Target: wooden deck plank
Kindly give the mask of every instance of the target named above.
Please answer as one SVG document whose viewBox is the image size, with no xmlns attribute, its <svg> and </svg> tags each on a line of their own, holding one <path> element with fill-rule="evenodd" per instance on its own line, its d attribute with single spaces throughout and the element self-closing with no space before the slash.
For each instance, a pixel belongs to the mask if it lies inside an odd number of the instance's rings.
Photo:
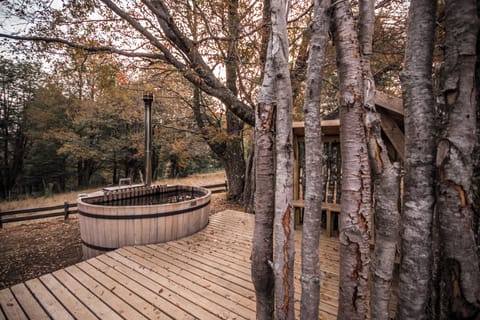
<svg viewBox="0 0 480 320">
<path fill-rule="evenodd" d="M 75 318 L 80 319 L 97 319 L 97 317 L 84 305 L 57 280 L 52 274 L 47 274 L 40 277 L 40 280 L 58 300 Z"/>
<path fill-rule="evenodd" d="M 0 320 L 6 320 L 6 317 L 3 312 L 1 306 L 0 307 Z"/>
<path fill-rule="evenodd" d="M 123 283 L 115 281 L 115 280 L 91 265 L 85 262 L 81 262 L 73 267 L 77 268 L 90 276 L 100 283 L 101 283 L 104 288 L 126 302 L 149 319 L 158 318 L 168 318 L 166 314 L 162 313 L 160 309 L 154 306 L 146 300 L 140 297 L 126 287 Z"/>
<path fill-rule="evenodd" d="M 75 293 L 76 298 L 89 308 L 97 317 L 102 318 L 116 319 L 120 320 L 121 318 L 116 311 L 112 309 L 108 306 L 100 299 L 94 295 L 82 284 L 76 280 L 71 276 L 63 269 L 54 272 L 53 275 L 66 287 L 71 291 Z"/>
<path fill-rule="evenodd" d="M 26 314 L 30 319 L 37 319 L 39 320 L 50 319 L 46 313 L 35 299 L 23 282 L 19 284 L 15 285 L 10 288 L 13 294 L 19 303 Z"/>
<path fill-rule="evenodd" d="M 189 279 L 223 296 L 228 299 L 245 307 L 255 312 L 255 304 L 251 298 L 251 291 L 248 291 L 248 298 L 232 290 L 233 283 L 225 281 L 219 277 L 211 279 L 211 274 L 205 273 L 199 275 L 196 268 L 189 268 L 188 265 L 182 264 L 178 265 L 174 263 L 174 261 L 167 259 L 156 251 L 148 251 L 148 248 L 143 247 L 135 248 L 126 248 L 139 256 L 145 257 L 163 269 L 168 270 L 186 279 Z"/>
<path fill-rule="evenodd" d="M 18 302 L 15 298 L 10 289 L 7 288 L 0 291 L 0 305 L 1 309 L 0 313 L 5 314 L 6 318 L 23 319 L 28 319 Z"/>
<path fill-rule="evenodd" d="M 243 279 L 237 275 L 234 271 L 222 269 L 217 265 L 208 260 L 195 256 L 187 251 L 178 250 L 174 247 L 168 245 L 166 249 L 169 253 L 191 265 L 216 275 L 218 275 L 227 280 L 235 283 L 249 290 L 253 290 L 253 285 L 250 280 Z"/>
<path fill-rule="evenodd" d="M 25 283 L 26 285 L 48 314 L 51 318 L 56 319 L 74 319 L 72 316 L 54 296 L 50 292 L 41 282 L 38 278 L 29 280 Z"/>
<path fill-rule="evenodd" d="M 208 248 L 208 244 L 214 244 L 214 247 L 218 247 L 220 252 L 224 253 L 237 251 L 236 256 L 238 257 L 238 251 L 241 250 L 236 241 L 231 239 L 236 238 L 236 234 L 230 231 L 228 235 L 228 240 L 223 244 L 219 242 L 218 234 L 216 234 L 212 237 L 217 241 L 206 240 L 201 242 L 197 236 L 172 243 L 170 248 L 175 247 L 178 253 L 182 253 L 190 258 L 192 257 L 192 252 L 207 260 L 212 258 L 212 247 Z M 324 299 L 324 303 L 321 307 L 322 311 L 328 311 L 329 313 L 336 314 L 336 309 L 338 305 L 338 295 L 337 291 L 338 281 L 336 281 L 332 284 L 333 290 L 330 292 L 325 289 L 325 277 L 323 281 L 324 285 L 322 293 Z M 243 260 L 244 263 L 243 270 L 246 282 L 250 280 L 250 263 Z M 239 261 L 229 260 L 233 263 L 226 263 L 224 269 L 231 269 L 231 265 L 238 267 L 243 262 Z M 297 270 L 296 285 L 296 293 L 299 297 L 301 292 L 299 278 L 299 269 Z M 222 264 L 222 254 L 218 254 L 219 261 L 214 261 L 214 264 Z M 249 256 L 250 250 L 239 256 L 245 257 Z M 207 245 L 200 249 L 204 241 Z M 202 261 L 203 264 L 208 264 L 208 262 Z M 299 302 L 296 306 L 299 311 Z M 211 232 L 207 232 L 208 235 L 212 234 Z M 229 247 L 228 244 L 234 244 Z M 173 248 L 168 251 L 172 252 Z M 247 242 L 250 244 L 251 240 Z M 332 297 L 331 293 L 334 293 Z"/>
<path fill-rule="evenodd" d="M 70 266 L 65 269 L 67 273 L 85 286 L 93 293 L 112 309 L 116 311 L 121 317 L 128 319 L 148 319 L 136 310 L 131 307 L 127 302 L 121 299 L 114 294 L 109 290 L 81 270 L 75 266 Z"/>
<path fill-rule="evenodd" d="M 242 250 L 235 241 L 231 246 L 223 244 L 221 238 L 216 232 L 214 239 L 219 241 L 212 241 L 212 239 L 189 238 L 186 240 L 181 240 L 171 244 L 173 246 L 181 252 L 185 252 L 185 247 L 188 247 L 188 255 L 195 254 L 213 260 L 215 264 L 223 265 L 227 268 L 234 269 L 242 274 L 245 280 L 249 282 L 250 276 L 250 262 L 248 258 L 250 251 L 247 251 L 242 254 L 237 253 Z M 300 259 L 296 258 L 296 276 L 300 277 Z M 333 289 L 336 298 L 338 296 L 337 291 L 338 280 L 337 280 Z M 338 275 L 338 263 L 333 266 L 336 275 Z M 338 254 L 338 252 L 329 252 L 326 254 L 333 255 Z M 323 267 L 326 259 L 321 262 Z M 324 267 L 323 272 L 328 271 Z M 295 288 L 299 289 L 299 285 Z M 231 237 L 235 235 L 230 234 Z"/>
<path fill-rule="evenodd" d="M 201 264 L 196 265 L 191 263 L 188 258 L 186 258 L 180 255 L 178 256 L 166 250 L 157 250 L 159 249 L 148 246 L 146 247 L 141 247 L 141 249 L 148 252 L 148 253 L 169 261 L 182 268 L 188 268 L 193 273 L 201 277 L 209 279 L 220 285 L 226 286 L 226 288 L 234 291 L 238 294 L 250 299 L 255 298 L 252 295 L 252 290 L 247 288 L 242 284 L 238 284 L 230 278 L 225 276 L 221 271 L 217 272 L 219 270 L 210 270 L 209 267 L 203 268 Z"/>
<path fill-rule="evenodd" d="M 248 259 L 251 249 L 245 250 L 241 255 L 242 249 L 238 246 L 229 246 L 228 242 L 222 242 L 223 236 L 216 232 L 214 238 L 210 241 L 195 241 L 195 247 L 208 246 L 209 248 L 209 253 L 219 256 L 219 255 L 224 259 L 244 257 L 244 261 Z M 321 260 L 322 269 L 338 275 L 338 261 L 339 257 L 338 250 L 338 246 L 334 248 L 330 248 L 326 242 L 330 238 L 321 239 L 322 250 L 319 251 Z M 298 266 L 298 270 L 300 270 L 301 260 L 297 253 L 295 261 L 295 265 Z M 248 265 L 246 273 L 249 274 L 250 267 Z M 192 246 L 193 250 L 199 249 Z M 302 234 L 298 233 L 298 237 Z M 300 242 L 296 245 L 300 246 Z M 224 236 L 228 238 L 228 235 Z"/>
<path fill-rule="evenodd" d="M 194 317 L 199 317 L 205 319 L 219 319 L 214 314 L 195 304 L 193 304 L 176 292 L 170 290 L 169 283 L 165 286 L 159 284 L 128 266 L 117 260 L 117 258 L 122 258 L 117 255 L 113 257 L 108 254 L 104 254 L 96 258 L 118 271 L 138 282 L 145 286 L 147 288 L 161 296 L 171 304 L 180 308 Z M 173 315 L 174 320 L 178 318 L 176 315 Z"/>
<path fill-rule="evenodd" d="M 136 295 L 147 301 L 167 315 L 172 319 L 196 319 L 193 315 L 187 313 L 177 305 L 172 303 L 168 299 L 164 297 L 163 290 L 152 291 L 141 283 L 133 279 L 119 271 L 97 258 L 88 260 L 88 263 L 99 270 L 103 273 L 108 273 L 108 276 L 129 288 Z"/>
<path fill-rule="evenodd" d="M 208 251 L 208 255 L 219 257 L 225 261 L 233 262 L 233 268 L 240 262 L 246 262 L 248 265 L 247 270 L 240 268 L 239 271 L 248 274 L 250 277 L 250 261 L 249 257 L 251 250 L 250 246 L 246 251 L 241 247 L 246 245 L 235 241 L 227 240 L 232 237 L 231 233 L 223 236 L 216 232 L 215 235 L 210 238 L 206 237 L 201 238 L 199 237 L 183 239 L 179 240 L 172 244 L 182 248 L 185 246 L 189 248 L 192 252 L 201 252 Z M 327 246 L 324 250 L 320 250 L 319 254 L 325 258 L 320 262 L 325 266 L 332 266 L 336 274 L 338 274 L 338 258 L 337 259 L 336 263 L 330 263 L 330 259 L 335 259 L 334 255 L 338 257 L 338 250 L 336 247 L 332 249 Z M 297 254 L 297 259 L 295 259 L 295 264 L 300 266 L 300 260 Z"/>
<path fill-rule="evenodd" d="M 215 302 L 207 299 L 203 296 L 192 291 L 191 289 L 178 284 L 170 278 L 163 277 L 162 275 L 154 271 L 156 267 L 150 264 L 146 265 L 134 261 L 123 255 L 118 251 L 107 254 L 112 258 L 140 274 L 150 281 L 152 281 L 157 287 L 170 290 L 176 297 L 171 300 L 189 307 L 194 315 L 207 319 L 221 319 L 230 318 L 231 311 L 219 305 L 215 304 Z M 208 310 L 204 307 L 208 306 Z"/>
<path fill-rule="evenodd" d="M 186 277 L 183 277 L 173 270 L 169 269 L 170 272 L 163 277 L 174 282 L 178 287 L 188 288 L 189 294 L 192 293 L 198 294 L 198 298 L 194 299 L 197 304 L 210 304 L 209 310 L 215 305 L 217 305 L 218 313 L 230 318 L 235 314 L 241 316 L 246 319 L 250 319 L 255 318 L 255 310 L 247 308 L 234 299 L 229 299 L 228 296 L 232 293 L 214 284 L 204 281 L 200 278 L 196 278 L 190 274 Z M 134 248 L 130 248 L 130 250 L 117 250 L 117 252 L 127 258 L 132 260 L 153 271 L 157 279 L 163 275 L 163 272 L 157 273 L 155 270 L 163 271 L 163 268 L 159 266 L 158 262 L 154 259 L 152 260 L 150 255 L 146 258 Z"/>
<path fill-rule="evenodd" d="M 209 225 L 199 233 L 167 243 L 122 248 L 27 282 L 26 285 L 18 285 L 9 289 L 21 311 L 33 313 L 23 306 L 29 298 L 38 312 L 56 319 L 85 318 L 152 319 L 255 319 L 255 294 L 250 274 L 251 264 L 250 258 L 254 223 L 254 216 L 240 212 L 228 210 L 211 216 Z M 338 303 L 338 274 L 339 248 L 338 239 L 322 237 L 319 251 L 322 274 L 320 320 L 332 320 L 336 318 Z M 295 233 L 296 256 L 294 277 L 295 289 L 295 307 L 297 319 L 299 315 L 301 289 L 300 280 L 301 263 L 300 259 L 301 227 Z M 7 315 L 6 319 L 23 319 L 19 316 Z M 5 304 L 6 298 L 0 298 L 0 302 Z"/>
</svg>

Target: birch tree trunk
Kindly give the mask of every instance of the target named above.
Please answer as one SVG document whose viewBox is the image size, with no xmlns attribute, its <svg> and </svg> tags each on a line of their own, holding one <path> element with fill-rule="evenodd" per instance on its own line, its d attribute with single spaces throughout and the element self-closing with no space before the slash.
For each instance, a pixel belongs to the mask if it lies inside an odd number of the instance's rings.
<svg viewBox="0 0 480 320">
<path fill-rule="evenodd" d="M 255 214 L 255 223 L 252 247 L 252 281 L 254 285 L 256 294 L 256 319 L 261 320 L 268 320 L 274 318 L 274 289 L 273 256 L 273 228 L 275 200 L 275 119 L 276 112 L 274 84 L 274 77 L 270 19 L 271 21 L 270 6 L 270 0 L 264 0 L 263 19 L 265 26 L 261 29 L 262 37 L 262 45 L 260 59 L 265 66 L 262 73 L 263 81 L 259 93 L 255 112 L 254 155 L 255 194 L 254 198 Z"/>
<path fill-rule="evenodd" d="M 293 158 L 292 135 L 292 93 L 288 61 L 287 6 L 287 0 L 273 0 L 271 4 L 272 30 L 272 51 L 276 104 L 277 108 L 276 119 L 276 160 L 275 209 L 274 228 L 275 240 L 274 263 L 275 285 L 275 314 L 277 320 L 294 319 L 294 288 L 293 279 L 295 247 L 294 242 L 294 221 L 292 205 L 293 197 Z"/>
<path fill-rule="evenodd" d="M 312 25 L 312 36 L 308 63 L 306 91 L 304 102 L 305 128 L 305 154 L 306 186 L 304 220 L 302 235 L 302 271 L 301 282 L 302 286 L 301 309 L 301 320 L 319 319 L 319 309 L 321 276 L 318 250 L 319 246 L 322 208 L 322 153 L 320 97 L 323 75 L 323 68 L 325 61 L 325 54 L 328 38 L 331 0 L 314 0 L 314 19 Z"/>
<path fill-rule="evenodd" d="M 445 64 L 442 79 L 442 92 L 446 106 L 447 118 L 446 129 L 438 145 L 436 162 L 438 173 L 438 215 L 441 246 L 440 271 L 440 319 L 462 319 L 480 316 L 480 280 L 479 259 L 476 245 L 473 218 L 472 178 L 473 174 L 473 152 L 476 142 L 476 99 L 475 76 L 476 49 L 479 21 L 477 15 L 476 0 L 447 0 L 445 8 Z"/>
<path fill-rule="evenodd" d="M 252 247 L 252 280 L 256 293 L 256 307 L 257 319 L 262 320 L 273 319 L 274 311 L 274 275 L 272 267 L 273 259 L 273 232 L 275 189 L 275 164 L 274 160 L 275 140 L 275 117 L 276 111 L 275 100 L 274 75 L 272 53 L 272 44 L 270 39 L 267 51 L 263 82 L 260 90 L 255 113 L 255 178 L 255 223 Z"/>
<path fill-rule="evenodd" d="M 429 298 L 432 287 L 431 281 L 432 263 L 432 223 L 435 201 L 434 178 L 435 129 L 434 122 L 435 114 L 432 78 L 432 57 L 434 44 L 436 1 L 424 0 L 412 0 L 410 6 L 404 70 L 401 75 L 405 117 L 405 184 L 402 241 L 399 292 L 398 319 L 427 319 Z"/>
<path fill-rule="evenodd" d="M 375 108 L 375 85 L 370 64 L 370 58 L 372 53 L 375 16 L 374 15 L 374 0 L 364 0 L 359 2 L 360 6 L 359 29 L 359 35 L 363 76 L 363 81 L 365 116 L 365 125 L 367 132 L 367 140 L 371 166 L 374 180 L 375 212 L 375 243 L 374 256 L 371 269 L 372 273 L 372 281 L 370 299 L 371 320 L 389 319 L 390 301 L 396 251 L 399 232 L 400 213 L 398 208 L 400 176 L 398 164 L 393 165 L 389 157 L 388 152 L 381 135 L 380 117 Z"/>
<path fill-rule="evenodd" d="M 472 183 L 473 183 L 474 224 L 474 229 L 476 232 L 477 254 L 480 256 L 480 39 L 480 29 L 477 35 L 477 42 L 476 51 L 477 55 L 476 66 L 476 79 L 477 107 L 476 113 L 477 115 L 477 140 L 476 147 L 474 151 L 474 175 Z M 480 0 L 477 0 L 477 18 L 480 18 Z"/>
<path fill-rule="evenodd" d="M 363 121 L 363 105 L 362 74 L 359 45 L 349 2 L 339 1 L 333 6 L 334 30 L 334 38 L 337 54 L 337 60 L 340 82 L 340 106 L 342 166 L 342 191 L 341 198 L 342 210 L 340 216 L 340 281 L 338 319 L 367 319 L 367 295 L 368 287 L 370 223 L 371 204 L 370 169 L 368 158 L 366 137 Z"/>
</svg>

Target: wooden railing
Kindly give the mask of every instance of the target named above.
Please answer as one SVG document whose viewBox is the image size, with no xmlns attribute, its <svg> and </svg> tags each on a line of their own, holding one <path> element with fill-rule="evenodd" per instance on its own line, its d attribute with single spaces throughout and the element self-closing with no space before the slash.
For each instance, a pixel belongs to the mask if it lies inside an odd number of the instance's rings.
<svg viewBox="0 0 480 320">
<path fill-rule="evenodd" d="M 3 228 L 3 224 L 17 222 L 39 219 L 57 217 L 63 216 L 65 220 L 68 219 L 69 215 L 78 213 L 77 203 L 72 203 L 64 202 L 63 205 L 35 208 L 4 211 L 5 212 L 0 211 L 0 228 Z M 225 183 L 206 185 L 201 187 L 211 190 L 212 193 L 218 193 L 227 191 L 227 182 L 223 182 Z"/>
<path fill-rule="evenodd" d="M 6 223 L 18 222 L 31 220 L 38 219 L 55 217 L 64 216 L 64 219 L 68 219 L 68 216 L 78 212 L 76 203 L 70 203 L 66 202 L 62 205 L 46 207 L 23 209 L 0 212 L 0 228 L 3 228 L 3 224 Z"/>
</svg>

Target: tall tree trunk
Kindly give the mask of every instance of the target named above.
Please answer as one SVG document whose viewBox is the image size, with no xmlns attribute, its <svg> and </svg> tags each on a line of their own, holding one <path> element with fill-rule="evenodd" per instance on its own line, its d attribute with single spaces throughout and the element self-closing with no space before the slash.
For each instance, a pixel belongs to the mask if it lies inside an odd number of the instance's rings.
<svg viewBox="0 0 480 320">
<path fill-rule="evenodd" d="M 244 124 L 231 110 L 231 106 L 227 106 L 226 116 L 227 118 L 227 131 L 229 138 L 226 143 L 226 149 L 224 161 L 228 183 L 228 199 L 237 201 L 243 200 L 243 194 L 245 179 L 245 164 L 243 148 L 242 133 Z M 226 73 L 226 86 L 235 96 L 238 94 L 237 83 L 237 63 L 238 59 L 237 54 L 238 40 L 238 36 L 240 29 L 238 11 L 238 0 L 228 0 L 228 29 L 231 40 L 230 39 L 225 63 Z"/>
<path fill-rule="evenodd" d="M 262 320 L 273 319 L 274 303 L 274 276 L 272 267 L 273 257 L 273 231 L 274 209 L 274 186 L 275 182 L 274 171 L 274 117 L 275 111 L 272 101 L 269 103 L 263 102 L 259 102 L 257 108 L 257 123 L 255 133 L 255 165 L 256 189 L 262 191 L 255 194 L 255 223 L 253 240 L 252 245 L 252 267 L 251 265 L 252 279 L 256 293 L 256 305 L 257 319 Z"/>
<path fill-rule="evenodd" d="M 257 319 L 262 320 L 273 319 L 274 311 L 274 289 L 273 256 L 273 232 L 275 189 L 275 163 L 274 159 L 275 141 L 275 116 L 276 112 L 274 92 L 274 80 L 272 52 L 272 44 L 269 40 L 262 86 L 259 93 L 256 109 L 255 132 L 255 184 L 257 192 L 255 194 L 255 223 L 252 247 L 252 259 L 251 272 L 256 294 L 256 305 Z"/>
<path fill-rule="evenodd" d="M 475 77 L 476 45 L 479 22 L 476 9 L 476 0 L 447 0 L 445 8 L 445 65 L 442 77 L 442 91 L 446 105 L 447 119 L 446 129 L 439 142 L 437 152 L 438 188 L 438 217 L 441 246 L 440 270 L 441 284 L 440 319 L 464 319 L 480 316 L 480 268 L 473 226 L 472 180 L 473 170 L 472 156 L 476 141 L 476 108 Z"/>
<path fill-rule="evenodd" d="M 340 133 L 342 158 L 342 191 L 341 198 L 342 210 L 340 216 L 340 281 L 338 319 L 365 319 L 367 315 L 367 301 L 369 262 L 370 223 L 371 203 L 370 169 L 367 148 L 367 144 L 363 119 L 363 106 L 362 73 L 359 47 L 352 14 L 349 3 L 341 1 L 334 4 L 334 39 L 336 48 L 340 82 L 340 120 L 342 124 Z"/>
<path fill-rule="evenodd" d="M 221 141 L 214 139 L 206 128 L 215 121 L 207 121 L 208 116 L 205 112 L 201 102 L 201 94 L 200 89 L 194 87 L 192 108 L 196 122 L 206 141 L 210 148 L 223 162 L 228 183 L 228 199 L 236 201 L 242 200 L 245 176 L 245 161 L 243 155 L 242 134 L 243 126 L 243 122 L 232 113 L 227 111 L 227 129 L 228 138 Z M 217 130 L 220 128 L 214 128 Z"/>
<path fill-rule="evenodd" d="M 276 116 L 276 134 L 275 138 L 276 150 L 275 216 L 274 221 L 275 246 L 274 259 L 275 291 L 275 314 L 277 320 L 294 319 L 294 286 L 293 279 L 295 246 L 294 242 L 293 195 L 293 160 L 292 131 L 292 93 L 290 75 L 288 65 L 288 57 L 287 4 L 287 0 L 274 0 L 271 4 L 272 23 L 271 50 L 273 68 L 275 101 L 277 109 Z"/>
<path fill-rule="evenodd" d="M 322 152 L 320 98 L 323 75 L 323 70 L 330 23 L 330 12 L 331 0 L 314 0 L 314 18 L 312 26 L 312 35 L 307 74 L 307 84 L 304 102 L 305 126 L 305 153 L 306 187 L 304 221 L 302 235 L 302 271 L 301 282 L 302 286 L 301 309 L 301 319 L 309 320 L 319 318 L 320 285 L 321 275 L 318 250 L 319 246 L 321 221 L 323 188 L 322 183 Z"/>
<path fill-rule="evenodd" d="M 222 158 L 223 159 L 228 183 L 228 194 L 227 196 L 229 200 L 238 201 L 243 200 L 243 194 L 245 179 L 245 163 L 242 140 L 243 122 L 230 111 L 227 109 L 227 128 L 228 138 L 225 144 L 225 152 Z"/>
<path fill-rule="evenodd" d="M 474 229 L 476 232 L 477 254 L 480 256 L 480 39 L 480 29 L 477 35 L 477 41 L 476 52 L 477 56 L 476 65 L 476 80 L 477 104 L 476 108 L 477 120 L 477 138 L 476 147 L 474 151 L 474 171 L 472 185 L 473 183 L 473 193 L 474 215 Z M 477 18 L 480 18 L 480 0 L 477 0 Z"/>
<path fill-rule="evenodd" d="M 265 66 L 262 73 L 263 82 L 258 97 L 255 113 L 254 152 L 254 161 L 255 191 L 254 198 L 255 224 L 252 244 L 251 273 L 256 295 L 256 319 L 261 320 L 269 320 L 274 318 L 274 275 L 272 266 L 273 262 L 273 228 L 275 200 L 275 163 L 274 159 L 275 139 L 275 109 L 273 76 L 272 45 L 270 39 L 271 35 L 270 14 L 270 0 L 264 0 L 263 17 L 264 25 L 261 30 L 262 38 L 262 44 L 260 58 L 261 63 Z"/>
<path fill-rule="evenodd" d="M 293 113 L 294 119 L 299 121 L 304 118 L 303 115 L 303 104 L 305 87 L 303 84 L 306 79 L 306 74 L 308 66 L 309 51 L 311 42 L 312 34 L 311 28 L 306 28 L 302 34 L 302 38 L 300 46 L 298 50 L 298 54 L 293 67 L 291 71 L 292 95 L 293 105 Z"/>
<path fill-rule="evenodd" d="M 427 319 L 429 298 L 432 287 L 431 283 L 432 261 L 432 223 L 435 200 L 434 178 L 435 130 L 434 122 L 435 114 L 432 80 L 432 57 L 434 44 L 436 1 L 424 0 L 412 0 L 410 4 L 406 51 L 405 56 L 405 66 L 401 76 L 405 117 L 405 176 L 404 209 L 402 225 L 402 255 L 400 269 L 398 319 Z"/>
<path fill-rule="evenodd" d="M 363 81 L 365 116 L 365 124 L 367 132 L 367 140 L 371 166 L 374 180 L 375 212 L 375 246 L 372 267 L 372 281 L 370 299 L 371 319 L 389 319 L 390 301 L 395 258 L 399 233 L 400 213 L 398 206 L 400 177 L 398 164 L 393 165 L 390 159 L 381 134 L 380 116 L 377 112 L 375 106 L 375 85 L 370 64 L 370 59 L 373 49 L 374 24 L 375 20 L 374 11 L 374 0 L 362 0 L 360 4 L 359 35 L 363 76 Z"/>
<path fill-rule="evenodd" d="M 255 157 L 255 153 L 254 150 L 251 150 L 248 155 L 247 162 L 246 160 L 245 181 L 243 195 L 243 203 L 244 211 L 248 213 L 255 213 L 255 207 L 254 203 L 255 197 L 254 198 L 255 192 L 255 165 L 254 161 Z"/>
</svg>

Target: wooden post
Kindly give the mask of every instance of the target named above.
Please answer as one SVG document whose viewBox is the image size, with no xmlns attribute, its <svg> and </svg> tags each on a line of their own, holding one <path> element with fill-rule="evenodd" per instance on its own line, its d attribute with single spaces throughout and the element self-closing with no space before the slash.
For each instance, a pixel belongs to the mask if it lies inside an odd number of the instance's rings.
<svg viewBox="0 0 480 320">
<path fill-rule="evenodd" d="M 67 220 L 69 215 L 69 204 L 66 200 L 64 203 L 64 220 Z"/>
</svg>

